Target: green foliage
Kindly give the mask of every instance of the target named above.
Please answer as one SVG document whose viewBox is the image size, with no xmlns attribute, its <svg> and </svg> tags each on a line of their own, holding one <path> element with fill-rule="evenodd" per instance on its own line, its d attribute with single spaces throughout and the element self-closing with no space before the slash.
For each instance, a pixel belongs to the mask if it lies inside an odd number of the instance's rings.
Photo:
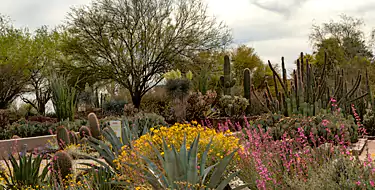
<svg viewBox="0 0 375 190">
<path fill-rule="evenodd" d="M 88 116 L 88 121 L 90 130 L 92 137 L 93 137 L 97 139 L 99 139 L 100 135 L 100 126 L 99 122 L 95 113 L 90 113 Z"/>
<path fill-rule="evenodd" d="M 1 73 L 0 80 L 0 109 L 7 109 L 10 103 L 14 100 L 23 92 L 25 91 L 25 88 L 30 79 L 31 75 L 29 70 L 33 65 L 32 53 L 31 49 L 30 40 L 31 42 L 30 35 L 26 30 L 21 29 L 17 29 L 12 26 L 10 22 L 1 22 L 0 29 L 0 73 Z M 0 15 L 0 20 L 3 20 L 3 16 Z"/>
<path fill-rule="evenodd" d="M 93 136 L 91 134 L 90 128 L 86 126 L 82 126 L 81 128 L 80 126 L 79 133 L 81 137 L 82 138 L 86 137 L 87 139 L 89 136 Z"/>
<path fill-rule="evenodd" d="M 191 57 L 194 53 L 210 49 L 217 49 L 230 43 L 231 37 L 227 27 L 217 22 L 216 19 L 208 16 L 204 0 L 194 0 L 165 3 L 161 1 L 129 1 L 124 2 L 97 0 L 90 6 L 72 9 L 69 14 L 67 30 L 72 34 L 67 36 L 65 47 L 66 53 L 73 55 L 82 68 L 92 68 L 91 72 L 95 71 L 102 78 L 108 78 L 117 82 L 129 90 L 135 107 L 139 108 L 142 96 L 163 79 L 162 74 L 174 67 L 180 60 L 184 60 L 187 56 Z M 104 37 L 100 35 L 105 33 L 110 35 Z M 120 60 L 114 57 L 123 57 Z M 107 64 L 102 64 L 105 59 Z M 139 25 L 140 21 L 144 24 Z"/>
<path fill-rule="evenodd" d="M 188 150 L 185 137 L 182 144 L 179 153 L 173 145 L 169 148 L 163 138 L 163 144 L 164 156 L 160 154 L 160 152 L 153 148 L 162 166 L 162 170 L 159 169 L 155 163 L 145 156 L 141 155 L 142 160 L 147 164 L 147 169 L 141 169 L 133 166 L 144 173 L 148 182 L 156 189 L 178 189 L 185 188 L 189 189 L 193 188 L 198 189 L 208 189 L 206 188 L 223 190 L 227 185 L 237 174 L 236 172 L 225 178 L 223 174 L 234 155 L 237 150 L 232 152 L 223 158 L 219 163 L 206 167 L 206 163 L 208 151 L 210 148 L 212 141 L 208 144 L 204 152 L 200 161 L 198 160 L 197 151 L 198 151 L 199 135 L 194 139 Z M 207 177 L 211 174 L 209 178 Z"/>
<path fill-rule="evenodd" d="M 128 101 L 124 100 L 112 100 L 105 102 L 103 105 L 103 110 L 105 113 L 106 114 L 111 115 L 115 115 L 119 116 L 123 115 L 124 111 L 124 106 L 128 104 Z"/>
<path fill-rule="evenodd" d="M 233 68 L 235 75 L 237 79 L 241 79 L 244 78 L 243 73 L 244 69 L 248 68 L 251 72 L 255 72 L 255 71 L 263 66 L 263 63 L 259 56 L 256 53 L 254 48 L 248 47 L 245 45 L 241 45 L 231 51 L 231 57 L 234 61 L 233 62 Z"/>
<path fill-rule="evenodd" d="M 308 117 L 301 115 L 294 115 L 290 117 L 286 117 L 280 114 L 265 114 L 261 116 L 251 123 L 251 127 L 252 126 L 256 128 L 259 126 L 269 133 L 273 140 L 281 140 L 285 132 L 289 137 L 293 138 L 299 135 L 298 133 L 298 129 L 300 126 L 304 130 L 304 134 L 308 139 L 310 145 L 314 145 L 318 146 L 320 142 L 314 142 L 310 139 L 312 134 L 315 139 L 322 138 L 328 140 L 335 140 L 335 135 L 343 136 L 345 141 L 354 143 L 358 141 L 358 127 L 354 120 L 353 116 L 344 117 L 343 114 L 337 113 L 326 113 L 322 112 L 313 117 Z"/>
<path fill-rule="evenodd" d="M 235 97 L 224 95 L 226 96 L 222 96 L 219 100 L 218 107 L 221 112 L 220 114 L 223 116 L 230 117 L 240 117 L 244 115 L 246 109 L 249 104 L 249 101 L 245 98 L 234 96 Z"/>
<path fill-rule="evenodd" d="M 71 121 L 74 121 L 74 116 L 76 107 L 77 99 L 77 95 L 75 87 L 71 87 L 67 82 L 67 78 L 63 77 L 60 77 L 54 76 L 50 78 L 50 86 L 52 94 L 52 100 L 54 107 L 55 112 L 59 120 L 60 121 L 68 119 Z"/>
<path fill-rule="evenodd" d="M 359 88 L 362 80 L 362 76 L 359 71 L 354 83 L 349 84 L 345 77 L 344 70 L 337 71 L 335 75 L 335 79 L 333 83 L 329 80 L 329 75 L 326 68 L 327 63 L 325 63 L 322 69 L 318 69 L 303 59 L 303 53 L 301 53 L 301 58 L 297 60 L 297 69 L 293 71 L 293 81 L 288 83 L 284 60 L 282 57 L 282 76 L 280 76 L 269 61 L 269 66 L 273 72 L 274 83 L 275 87 L 275 93 L 276 99 L 273 95 L 267 83 L 266 86 L 266 90 L 264 93 L 264 97 L 266 97 L 266 102 L 261 104 L 266 106 L 272 113 L 282 113 L 287 116 L 290 116 L 294 114 L 301 114 L 311 116 L 316 115 L 322 109 L 330 108 L 332 103 L 336 104 L 343 109 L 346 114 L 350 113 L 350 105 L 355 101 L 360 100 L 368 94 L 366 93 L 359 94 Z M 331 102 L 333 101 L 337 101 L 330 98 L 336 98 L 338 102 Z M 281 89 L 276 88 L 280 83 Z M 304 60 L 301 62 L 298 60 Z"/>
<path fill-rule="evenodd" d="M 188 79 L 183 78 L 179 79 L 171 79 L 167 80 L 166 85 L 166 89 L 169 96 L 173 99 L 181 99 L 187 96 L 188 96 L 189 92 L 191 88 L 191 81 Z"/>
<path fill-rule="evenodd" d="M 46 122 L 28 121 L 23 119 L 16 122 L 11 125 L 8 125 L 0 131 L 0 138 L 1 140 L 5 139 L 9 139 L 13 137 L 12 136 L 16 135 L 23 138 L 26 137 L 33 137 L 37 136 L 50 135 L 54 133 L 56 131 L 57 127 L 62 125 L 64 126 L 69 130 L 78 131 L 81 126 L 86 124 L 86 121 L 81 120 L 77 120 L 73 122 L 69 121 L 58 122 L 56 123 Z"/>
<path fill-rule="evenodd" d="M 149 129 L 154 128 L 156 129 L 160 127 L 161 126 L 167 126 L 167 124 L 164 118 L 161 116 L 157 114 L 153 113 L 139 113 L 129 120 L 129 125 L 133 127 L 131 128 L 137 128 L 138 130 L 138 135 L 139 137 L 143 135 L 145 131 L 149 132 Z"/>
<path fill-rule="evenodd" d="M 0 188 L 1 187 L 12 190 L 25 189 L 23 188 L 31 187 L 35 188 L 37 186 L 41 186 L 46 180 L 49 165 L 47 164 L 43 169 L 41 174 L 39 173 L 42 163 L 44 155 L 39 155 L 35 156 L 31 154 L 22 153 L 24 154 L 18 154 L 19 159 L 18 160 L 12 155 L 10 155 L 9 159 L 4 159 L 7 167 L 7 172 L 0 170 L 0 177 L 5 179 L 5 184 L 0 184 Z"/>
<path fill-rule="evenodd" d="M 73 165 L 71 156 L 66 152 L 61 150 L 56 153 L 55 154 L 53 158 L 52 163 L 50 162 L 51 166 L 52 164 L 53 171 L 52 171 L 54 176 L 57 180 L 61 181 L 69 177 L 73 172 Z"/>
<path fill-rule="evenodd" d="M 59 126 L 58 128 L 57 126 L 56 132 L 56 136 L 58 144 L 61 149 L 63 149 L 67 146 L 70 145 L 71 141 L 70 140 L 69 131 L 63 126 Z"/>
</svg>

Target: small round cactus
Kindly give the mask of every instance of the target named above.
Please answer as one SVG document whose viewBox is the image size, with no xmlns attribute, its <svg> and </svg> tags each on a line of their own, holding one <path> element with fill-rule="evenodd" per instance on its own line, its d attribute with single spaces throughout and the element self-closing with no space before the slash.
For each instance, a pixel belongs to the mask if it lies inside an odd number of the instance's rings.
<svg viewBox="0 0 375 190">
<path fill-rule="evenodd" d="M 71 174 L 72 174 L 73 170 L 72 166 L 73 166 L 71 157 L 67 152 L 63 151 L 58 151 L 54 156 L 51 164 L 54 173 L 57 174 L 58 179 L 64 179 Z"/>
<path fill-rule="evenodd" d="M 79 129 L 79 133 L 81 138 L 85 138 L 86 136 L 86 138 L 93 135 L 91 135 L 91 131 L 87 126 L 83 126 Z"/>
<path fill-rule="evenodd" d="M 94 138 L 99 139 L 100 135 L 100 125 L 96 115 L 94 114 L 96 113 L 90 113 L 88 116 L 89 127 L 90 127 L 91 134 Z"/>
</svg>

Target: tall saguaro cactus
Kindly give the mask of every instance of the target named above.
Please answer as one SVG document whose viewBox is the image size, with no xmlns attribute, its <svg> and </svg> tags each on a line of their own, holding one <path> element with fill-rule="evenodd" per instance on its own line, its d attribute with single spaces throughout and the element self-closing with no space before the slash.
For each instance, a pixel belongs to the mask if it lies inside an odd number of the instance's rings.
<svg viewBox="0 0 375 190">
<path fill-rule="evenodd" d="M 247 100 L 248 98 L 249 104 L 246 109 L 246 113 L 249 114 L 251 105 L 251 84 L 250 69 L 246 68 L 244 71 L 244 84 L 243 82 L 244 88 L 244 96 Z"/>
<path fill-rule="evenodd" d="M 224 76 L 221 76 L 220 79 L 220 84 L 224 91 L 224 95 L 231 95 L 231 88 L 235 85 L 236 81 L 236 80 L 234 77 L 232 80 L 231 75 L 231 69 L 229 57 L 230 56 L 226 55 L 224 57 Z"/>
</svg>

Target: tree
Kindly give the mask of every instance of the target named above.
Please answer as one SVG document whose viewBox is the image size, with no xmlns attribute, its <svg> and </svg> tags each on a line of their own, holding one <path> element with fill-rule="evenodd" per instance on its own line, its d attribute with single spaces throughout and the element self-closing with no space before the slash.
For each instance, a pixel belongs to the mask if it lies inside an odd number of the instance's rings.
<svg viewBox="0 0 375 190">
<path fill-rule="evenodd" d="M 374 57 L 370 48 L 372 45 L 370 40 L 368 45 L 366 42 L 365 35 L 361 28 L 364 25 L 363 20 L 351 17 L 344 15 L 340 15 L 341 20 L 337 22 L 331 21 L 328 23 L 323 23 L 322 26 L 317 25 L 313 25 L 312 31 L 310 35 L 310 39 L 316 51 L 316 59 L 319 64 L 324 63 L 324 56 L 326 52 L 328 56 L 327 60 L 329 65 L 333 68 L 337 66 L 341 66 L 347 64 L 351 60 L 356 57 L 363 57 L 370 58 Z"/>
<path fill-rule="evenodd" d="M 30 48 L 30 55 L 29 59 L 32 66 L 28 68 L 30 75 L 31 73 L 30 79 L 28 83 L 28 88 L 27 92 L 35 93 L 35 101 L 22 96 L 21 97 L 24 102 L 29 104 L 38 111 L 39 114 L 44 115 L 46 110 L 46 106 L 47 102 L 51 99 L 51 90 L 49 84 L 48 77 L 54 64 L 56 56 L 56 47 L 58 38 L 54 32 L 49 32 L 47 27 L 43 26 L 35 31 L 35 34 L 31 40 L 29 44 Z"/>
<path fill-rule="evenodd" d="M 69 13 L 67 26 L 70 34 L 66 42 L 68 53 L 73 55 L 81 66 L 93 70 L 103 79 L 112 79 L 129 90 L 135 107 L 139 108 L 142 96 L 162 80 L 162 74 L 166 72 L 181 60 L 188 59 L 197 52 L 219 48 L 229 44 L 231 40 L 231 36 L 226 26 L 217 22 L 215 18 L 207 16 L 207 9 L 202 0 L 157 0 L 153 1 L 145 0 L 98 0 L 93 2 L 91 6 L 86 6 L 79 8 L 75 8 Z"/>
<path fill-rule="evenodd" d="M 233 63 L 234 70 L 235 74 L 235 77 L 241 82 L 238 84 L 242 85 L 243 79 L 242 81 L 243 76 L 243 72 L 245 68 L 248 68 L 253 74 L 259 68 L 258 72 L 262 71 L 263 69 L 263 63 L 259 56 L 256 53 L 254 48 L 249 47 L 245 45 L 241 45 L 234 49 L 230 52 L 232 60 L 234 60 Z"/>
<path fill-rule="evenodd" d="M 10 23 L 8 19 L 0 15 L 0 109 L 6 109 L 13 100 L 17 98 L 20 94 L 24 92 L 26 85 L 30 78 L 30 73 L 28 69 L 30 66 L 30 45 L 29 47 L 30 38 L 28 32 L 24 30 L 14 28 Z"/>
</svg>

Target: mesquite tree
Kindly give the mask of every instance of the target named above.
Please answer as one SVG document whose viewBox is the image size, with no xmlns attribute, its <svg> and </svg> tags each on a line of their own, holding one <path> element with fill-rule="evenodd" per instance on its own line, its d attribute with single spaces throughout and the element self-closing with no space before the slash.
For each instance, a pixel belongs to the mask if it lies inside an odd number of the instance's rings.
<svg viewBox="0 0 375 190">
<path fill-rule="evenodd" d="M 219 22 L 213 17 L 208 16 L 207 7 L 202 0 L 96 0 L 91 5 L 78 8 L 73 8 L 69 14 L 67 24 L 66 53 L 70 54 L 80 66 L 93 70 L 102 79 L 112 79 L 130 91 L 133 103 L 139 109 L 142 96 L 162 80 L 162 74 L 170 69 L 181 60 L 186 60 L 200 51 L 221 48 L 231 42 L 231 34 L 225 25 Z"/>
</svg>

